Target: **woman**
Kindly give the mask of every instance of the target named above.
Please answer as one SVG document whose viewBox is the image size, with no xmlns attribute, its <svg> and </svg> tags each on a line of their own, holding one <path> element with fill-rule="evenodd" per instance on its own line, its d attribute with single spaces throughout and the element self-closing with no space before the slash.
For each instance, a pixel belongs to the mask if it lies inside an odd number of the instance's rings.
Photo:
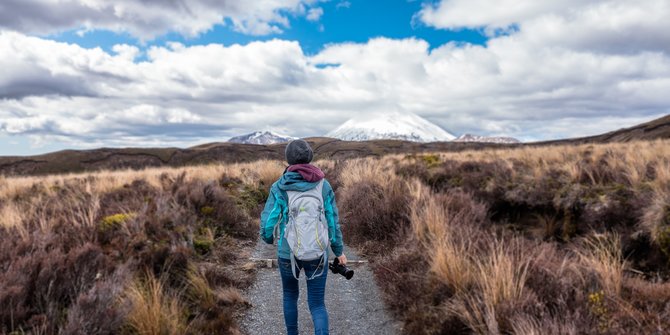
<svg viewBox="0 0 670 335">
<path fill-rule="evenodd" d="M 338 212 L 333 191 L 331 185 L 324 179 L 325 175 L 321 170 L 310 163 L 313 157 L 313 151 L 307 142 L 303 140 L 294 140 L 286 146 L 285 156 L 289 166 L 279 180 L 272 185 L 269 196 L 261 216 L 261 228 L 260 233 L 263 240 L 269 244 L 273 244 L 275 228 L 279 229 L 277 248 L 278 261 L 283 290 L 283 296 L 284 318 L 288 335 L 298 334 L 298 317 L 297 304 L 299 292 L 299 280 L 300 270 L 304 269 L 307 282 L 308 303 L 314 325 L 316 335 L 328 334 L 328 316 L 324 301 L 325 287 L 328 270 L 325 262 L 321 259 L 306 261 L 298 259 L 291 260 L 291 249 L 285 233 L 285 228 L 289 220 L 288 192 L 295 194 L 312 191 L 316 188 L 322 188 L 321 194 L 323 203 L 323 209 L 328 228 L 328 237 L 332 251 L 341 264 L 345 265 L 347 260 L 343 252 L 342 234 L 338 222 Z M 328 258 L 328 249 L 322 256 Z"/>
</svg>

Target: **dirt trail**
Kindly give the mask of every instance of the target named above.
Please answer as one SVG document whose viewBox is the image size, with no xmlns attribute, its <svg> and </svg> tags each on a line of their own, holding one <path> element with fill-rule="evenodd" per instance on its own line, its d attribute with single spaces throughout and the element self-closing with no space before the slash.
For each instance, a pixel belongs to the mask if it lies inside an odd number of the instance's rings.
<svg viewBox="0 0 670 335">
<path fill-rule="evenodd" d="M 354 277 L 348 281 L 342 276 L 329 273 L 326 286 L 326 305 L 329 315 L 330 334 L 334 335 L 343 334 L 377 334 L 392 335 L 401 333 L 401 325 L 390 317 L 383 305 L 379 290 L 376 286 L 371 272 L 365 263 L 350 265 L 355 272 Z M 240 321 L 242 330 L 246 334 L 254 335 L 259 334 L 285 334 L 285 328 L 283 318 L 282 293 L 279 271 L 275 264 L 272 268 L 264 267 L 259 269 L 256 281 L 244 294 L 253 306 L 242 317 Z M 313 334 L 314 330 L 306 300 L 307 295 L 304 274 L 300 278 L 299 321 L 299 329 L 301 334 Z M 276 246 L 266 244 L 259 240 L 253 256 L 256 259 L 276 259 Z M 345 246 L 345 255 L 354 263 L 359 259 L 355 252 Z M 263 266 L 264 262 L 258 262 Z"/>
</svg>

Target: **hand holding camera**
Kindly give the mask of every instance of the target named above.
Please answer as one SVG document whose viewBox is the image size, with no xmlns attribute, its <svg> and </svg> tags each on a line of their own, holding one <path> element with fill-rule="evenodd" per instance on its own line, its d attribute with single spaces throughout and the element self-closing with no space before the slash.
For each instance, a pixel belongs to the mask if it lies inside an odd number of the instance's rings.
<svg viewBox="0 0 670 335">
<path fill-rule="evenodd" d="M 343 276 L 348 280 L 349 280 L 353 277 L 354 273 L 354 271 L 348 268 L 344 265 L 340 263 L 340 258 L 339 257 L 335 258 L 334 258 L 333 262 L 329 265 L 329 269 L 335 274 L 339 274 Z M 345 261 L 346 263 L 346 259 L 345 257 Z"/>
</svg>

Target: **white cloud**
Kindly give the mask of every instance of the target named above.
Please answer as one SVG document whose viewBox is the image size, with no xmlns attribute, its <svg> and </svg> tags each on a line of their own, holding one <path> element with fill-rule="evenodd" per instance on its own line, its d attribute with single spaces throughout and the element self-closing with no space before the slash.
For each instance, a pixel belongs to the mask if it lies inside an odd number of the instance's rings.
<svg viewBox="0 0 670 335">
<path fill-rule="evenodd" d="M 141 1 L 131 0 L 79 0 L 57 1 L 31 0 L 3 0 L 0 4 L 0 27 L 31 34 L 50 34 L 56 32 L 75 29 L 81 35 L 91 30 L 102 29 L 118 32 L 126 32 L 143 40 L 149 40 L 169 32 L 174 32 L 190 37 L 196 36 L 216 26 L 225 24 L 227 19 L 231 21 L 234 29 L 245 34 L 260 35 L 282 32 L 288 25 L 288 15 L 304 13 L 304 8 L 321 0 L 260 0 L 248 1 L 226 0 L 198 0 L 180 1 L 146 0 Z"/>
<path fill-rule="evenodd" d="M 667 23 L 660 18 L 669 16 L 670 10 L 664 2 L 649 0 L 635 2 L 595 1 L 571 2 L 571 9 L 520 1 L 520 11 L 495 11 L 495 1 L 488 4 L 478 0 L 481 18 L 460 22 L 443 6 L 457 13 L 469 8 L 471 2 L 447 1 L 424 11 L 423 18 L 436 26 L 455 30 L 469 25 L 499 30 L 515 23 L 517 28 L 508 34 L 492 37 L 485 46 L 451 43 L 433 48 L 421 39 L 373 39 L 366 43 L 330 44 L 316 56 L 306 56 L 297 42 L 278 40 L 230 46 L 216 45 L 190 46 L 174 43 L 146 50 L 146 61 L 134 62 L 139 51 L 131 46 L 116 46 L 113 53 L 2 31 L 0 37 L 0 132 L 31 137 L 44 142 L 65 141 L 72 145 L 182 145 L 217 140 L 259 129 L 287 129 L 291 136 L 322 136 L 352 116 L 401 108 L 430 119 L 454 134 L 508 135 L 530 140 L 590 135 L 636 124 L 670 112 L 670 56 Z M 305 6 L 296 10 L 304 16 L 309 11 Z"/>
<path fill-rule="evenodd" d="M 444 0 L 434 5 L 426 5 L 416 16 L 428 26 L 445 29 L 482 28 L 491 34 L 514 26 L 518 27 L 519 33 L 527 42 L 539 47 L 561 47 L 607 53 L 652 50 L 670 51 L 670 5 L 667 0 L 548 0 L 544 1 L 526 0 Z"/>
<path fill-rule="evenodd" d="M 316 8 L 312 8 L 308 11 L 307 16 L 306 15 L 307 20 L 317 22 L 315 21 L 319 21 L 324 12 L 322 8 L 318 7 Z"/>
<path fill-rule="evenodd" d="M 336 9 L 346 8 L 350 8 L 351 6 L 351 2 L 349 1 L 341 1 L 336 5 Z"/>
<path fill-rule="evenodd" d="M 543 1 L 531 0 L 443 0 L 434 4 L 426 3 L 418 15 L 423 22 L 434 27 L 451 29 L 484 27 L 505 28 L 512 24 L 536 18 L 541 15 L 548 14 L 569 12 L 572 7 L 576 5 L 600 2 L 599 0 L 547 0 Z"/>
</svg>

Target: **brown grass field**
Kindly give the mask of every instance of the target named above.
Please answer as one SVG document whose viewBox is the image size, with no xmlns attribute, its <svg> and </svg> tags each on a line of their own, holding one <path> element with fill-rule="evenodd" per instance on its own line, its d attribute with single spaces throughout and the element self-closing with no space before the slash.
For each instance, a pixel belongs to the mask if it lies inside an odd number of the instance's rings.
<svg viewBox="0 0 670 335">
<path fill-rule="evenodd" d="M 336 190 L 345 241 L 369 258 L 387 305 L 409 334 L 665 334 L 670 333 L 670 140 L 622 143 L 542 146 L 426 154 L 397 154 L 374 158 L 317 161 Z M 271 183 L 283 172 L 284 164 L 276 160 L 251 163 L 32 177 L 0 177 L 0 332 L 21 334 L 238 334 L 235 314 L 248 306 L 240 291 L 253 282 L 255 268 L 247 261 L 258 231 L 258 215 Z"/>
</svg>

